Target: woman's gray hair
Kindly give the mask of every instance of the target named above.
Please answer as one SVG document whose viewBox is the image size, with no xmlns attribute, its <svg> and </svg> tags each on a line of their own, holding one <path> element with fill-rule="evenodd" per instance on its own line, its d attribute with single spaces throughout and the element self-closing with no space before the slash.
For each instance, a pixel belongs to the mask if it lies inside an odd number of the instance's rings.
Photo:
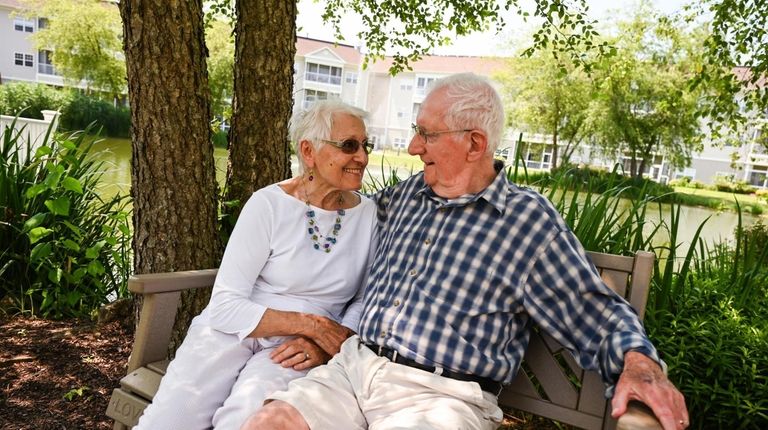
<svg viewBox="0 0 768 430">
<path fill-rule="evenodd" d="M 323 100 L 321 101 L 316 101 L 309 109 L 296 111 L 290 121 L 290 136 L 298 159 L 300 172 L 302 175 L 306 170 L 306 166 L 300 152 L 300 143 L 305 140 L 309 140 L 316 149 L 319 149 L 322 144 L 321 140 L 330 138 L 331 132 L 333 125 L 333 116 L 337 114 L 347 114 L 355 117 L 364 122 L 369 114 L 365 111 L 338 100 Z"/>
<path fill-rule="evenodd" d="M 476 128 L 484 131 L 488 139 L 487 153 L 493 154 L 501 142 L 505 119 L 503 104 L 497 91 L 487 79 L 472 73 L 462 73 L 448 76 L 434 82 L 430 88 L 429 93 L 439 90 L 444 90 L 449 105 L 444 115 L 443 120 L 449 128 L 454 129 Z"/>
</svg>

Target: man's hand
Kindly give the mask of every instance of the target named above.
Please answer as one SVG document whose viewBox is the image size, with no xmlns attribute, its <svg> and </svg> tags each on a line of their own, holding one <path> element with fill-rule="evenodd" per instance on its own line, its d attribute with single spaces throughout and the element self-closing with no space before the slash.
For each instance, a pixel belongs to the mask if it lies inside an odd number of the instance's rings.
<svg viewBox="0 0 768 430">
<path fill-rule="evenodd" d="M 328 318 L 312 314 L 304 314 L 307 323 L 304 329 L 299 332 L 299 335 L 309 338 L 327 353 L 332 356 L 339 352 L 341 345 L 346 339 L 355 334 L 352 330 Z"/>
<path fill-rule="evenodd" d="M 617 418 L 626 412 L 629 400 L 638 400 L 651 408 L 665 430 L 684 429 L 689 426 L 689 418 L 683 395 L 677 389 L 669 380 L 657 363 L 643 354 L 631 351 L 625 354 L 624 368 L 616 387 L 612 402 L 612 417 Z"/>
<path fill-rule="evenodd" d="M 270 357 L 274 362 L 279 364 L 284 367 L 291 367 L 296 370 L 302 370 L 324 364 L 332 357 L 311 340 L 303 337 L 297 337 L 287 341 L 276 348 L 271 352 Z"/>
</svg>

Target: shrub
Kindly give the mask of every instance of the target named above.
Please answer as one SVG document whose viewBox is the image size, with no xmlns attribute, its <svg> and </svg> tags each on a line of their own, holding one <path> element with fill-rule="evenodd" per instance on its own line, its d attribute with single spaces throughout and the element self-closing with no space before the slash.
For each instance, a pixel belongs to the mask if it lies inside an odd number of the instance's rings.
<svg viewBox="0 0 768 430">
<path fill-rule="evenodd" d="M 34 155 L 22 141 L 22 131 L 15 132 L 12 127 L 3 131 L 0 152 L 0 299 L 12 303 L 18 312 L 56 318 L 89 316 L 94 309 L 112 299 L 127 295 L 125 285 L 129 268 L 129 226 L 125 198 L 120 195 L 104 202 L 96 192 L 101 176 L 100 165 L 88 157 L 93 144 L 84 138 L 84 133 L 73 134 L 66 138 L 45 139 Z"/>
<path fill-rule="evenodd" d="M 715 181 L 715 189 L 718 191 L 741 194 L 750 194 L 755 192 L 755 188 L 743 180 L 735 181 L 728 180 L 727 178 L 718 177 Z"/>
<path fill-rule="evenodd" d="M 130 137 L 130 109 L 121 107 L 115 107 L 112 103 L 79 93 L 76 93 L 72 98 L 70 103 L 63 108 L 60 123 L 61 127 L 68 130 L 79 130 L 84 129 L 95 121 L 97 127 L 103 127 L 104 132 L 109 136 L 126 138 Z"/>
<path fill-rule="evenodd" d="M 669 185 L 673 187 L 689 187 L 691 179 L 689 177 L 683 176 L 684 177 L 677 178 L 670 181 L 669 180 Z"/>
<path fill-rule="evenodd" d="M 760 316 L 747 314 L 734 306 L 732 294 L 719 290 L 723 287 L 715 280 L 697 279 L 694 293 L 687 296 L 687 301 L 675 314 L 665 318 L 670 324 L 649 327 L 649 335 L 662 353 L 662 357 L 669 366 L 669 377 L 680 389 L 686 397 L 688 409 L 696 412 L 691 415 L 691 429 L 726 428 L 738 423 L 737 428 L 764 428 L 768 418 L 768 315 L 763 308 Z"/>
<path fill-rule="evenodd" d="M 0 85 L 0 114 L 12 116 L 18 116 L 35 119 L 43 119 L 42 110 L 61 110 L 69 103 L 70 95 L 68 92 L 40 84 L 20 83 L 11 83 Z"/>
</svg>

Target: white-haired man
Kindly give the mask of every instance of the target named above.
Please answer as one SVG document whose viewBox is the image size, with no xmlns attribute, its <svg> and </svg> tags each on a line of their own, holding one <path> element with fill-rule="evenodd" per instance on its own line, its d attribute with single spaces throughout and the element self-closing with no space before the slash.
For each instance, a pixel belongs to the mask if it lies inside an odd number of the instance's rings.
<svg viewBox="0 0 768 430">
<path fill-rule="evenodd" d="M 378 246 L 366 286 L 359 336 L 351 337 L 328 364 L 291 383 L 289 390 L 270 395 L 271 402 L 245 424 L 245 429 L 495 429 L 503 417 L 496 400 L 502 384 L 510 382 L 519 368 L 528 340 L 532 321 L 570 349 L 584 368 L 598 369 L 613 395 L 613 416 L 623 415 L 630 398 L 642 401 L 652 408 L 667 430 L 687 427 L 688 416 L 683 397 L 665 376 L 657 353 L 632 308 L 604 284 L 576 238 L 554 208 L 542 195 L 508 182 L 504 172 L 494 165 L 493 154 L 501 139 L 505 115 L 500 98 L 488 81 L 473 74 L 457 74 L 436 82 L 422 104 L 408 152 L 424 161 L 424 171 L 378 194 Z"/>
</svg>

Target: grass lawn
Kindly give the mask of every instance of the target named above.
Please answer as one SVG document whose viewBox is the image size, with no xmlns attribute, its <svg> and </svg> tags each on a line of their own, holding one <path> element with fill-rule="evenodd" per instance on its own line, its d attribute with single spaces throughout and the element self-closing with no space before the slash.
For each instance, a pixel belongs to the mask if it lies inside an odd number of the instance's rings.
<svg viewBox="0 0 768 430">
<path fill-rule="evenodd" d="M 389 166 L 390 167 L 412 171 L 415 173 L 422 170 L 423 164 L 418 156 L 412 156 L 407 153 L 407 150 L 404 149 L 400 151 L 390 150 L 375 151 L 370 154 L 369 157 L 368 169 L 375 169 L 384 166 L 386 171 Z"/>
<path fill-rule="evenodd" d="M 768 212 L 768 203 L 754 195 L 736 194 L 712 190 L 681 187 L 674 187 L 676 193 L 680 194 L 681 202 L 685 204 L 704 206 L 716 209 L 722 209 L 735 210 L 737 200 L 742 209 L 758 215 Z"/>
</svg>

